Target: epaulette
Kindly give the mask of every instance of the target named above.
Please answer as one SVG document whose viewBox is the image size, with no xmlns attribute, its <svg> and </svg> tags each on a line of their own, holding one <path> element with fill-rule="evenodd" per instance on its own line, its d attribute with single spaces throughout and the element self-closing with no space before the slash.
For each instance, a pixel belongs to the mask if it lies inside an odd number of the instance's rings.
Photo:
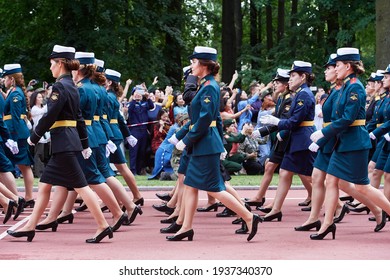
<svg viewBox="0 0 390 280">
<path fill-rule="evenodd" d="M 357 82 L 357 78 L 355 77 L 354 77 L 350 79 L 350 84 L 353 84 Z"/>
<path fill-rule="evenodd" d="M 205 82 L 204 85 L 205 86 L 207 86 L 211 84 L 210 80 L 209 80 Z"/>
<path fill-rule="evenodd" d="M 373 100 L 377 101 L 381 99 L 380 98 L 379 96 L 375 96 L 375 99 Z"/>
<path fill-rule="evenodd" d="M 291 97 L 291 95 L 290 94 L 286 94 L 285 99 L 287 99 Z"/>
<path fill-rule="evenodd" d="M 79 82 L 75 85 L 78 87 L 82 87 L 83 85 L 83 83 L 81 82 Z"/>
</svg>

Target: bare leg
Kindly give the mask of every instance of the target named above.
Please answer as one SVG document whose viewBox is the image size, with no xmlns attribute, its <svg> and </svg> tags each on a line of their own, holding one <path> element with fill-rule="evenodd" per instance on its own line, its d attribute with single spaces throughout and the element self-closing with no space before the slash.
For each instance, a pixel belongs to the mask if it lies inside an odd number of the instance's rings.
<svg viewBox="0 0 390 280">
<path fill-rule="evenodd" d="M 245 204 L 243 200 L 241 198 L 237 191 L 231 186 L 230 182 L 226 181 L 223 183 L 225 183 L 226 191 L 234 197 L 235 197 L 238 202 L 242 205 L 245 206 Z"/>
<path fill-rule="evenodd" d="M 0 181 L 0 193 L 6 197 L 6 198 L 14 200 L 16 202 L 18 202 L 18 197 L 19 199 L 18 195 L 15 194 L 10 190 L 2 183 Z M 8 202 L 7 203 L 8 205 Z"/>
<path fill-rule="evenodd" d="M 388 173 L 384 173 L 385 182 L 384 187 L 384 194 L 389 201 L 390 199 L 390 184 L 386 182 L 390 182 L 390 174 Z"/>
<path fill-rule="evenodd" d="M 193 221 L 194 216 L 198 201 L 198 189 L 185 185 L 184 190 L 183 196 L 184 206 L 184 208 L 182 203 L 182 208 L 184 212 L 184 217 L 181 229 L 176 233 L 179 234 L 188 231 L 192 229 Z"/>
<path fill-rule="evenodd" d="M 255 196 L 251 199 L 248 201 L 254 201 L 261 202 L 263 197 L 265 197 L 266 192 L 273 178 L 273 175 L 275 171 L 279 164 L 268 161 L 265 166 L 265 169 L 264 174 L 260 183 L 259 189 Z"/>
<path fill-rule="evenodd" d="M 67 198 L 68 192 L 69 191 L 65 188 L 61 187 L 56 187 L 50 209 L 48 215 L 44 220 L 39 223 L 42 224 L 47 224 L 57 220 L 59 214 Z M 74 193 L 77 197 L 77 193 L 74 192 L 70 192 L 68 193 Z"/>
<path fill-rule="evenodd" d="M 325 184 L 326 188 L 325 201 L 325 217 L 320 229 L 318 232 L 319 234 L 324 232 L 333 222 L 334 214 L 336 210 L 339 198 L 339 187 L 338 189 L 339 178 L 329 174 L 327 174 Z"/>
<path fill-rule="evenodd" d="M 294 174 L 294 173 L 291 172 L 283 169 L 280 169 L 279 174 L 279 182 L 274 202 L 273 207 L 270 213 L 267 214 L 266 217 L 273 215 L 281 211 L 282 206 L 289 190 L 292 182 L 292 178 Z"/>
<path fill-rule="evenodd" d="M 178 216 L 176 223 L 178 223 L 178 220 L 180 220 L 180 224 L 182 224 L 184 217 L 184 206 L 183 208 L 184 201 L 183 197 L 184 189 L 184 175 L 179 173 L 177 183 L 176 181 L 175 191 L 172 197 L 173 200 L 175 196 L 176 202 L 177 200 L 176 206 L 174 212 L 168 217 L 171 218 Z"/>
<path fill-rule="evenodd" d="M 17 187 L 15 178 L 11 172 L 1 172 L 0 175 L 0 180 L 10 191 L 16 195 L 18 195 Z"/>
<path fill-rule="evenodd" d="M 59 218 L 65 216 L 73 212 L 71 211 L 73 210 L 75 201 L 78 195 L 78 193 L 74 191 L 69 191 L 67 195 L 67 197 L 63 207 L 62 210 L 61 214 L 56 218 Z M 96 199 L 97 201 L 97 196 Z"/>
<path fill-rule="evenodd" d="M 108 207 L 114 218 L 114 223 L 118 221 L 121 217 L 123 214 L 123 212 L 120 207 L 113 193 L 109 187 L 104 183 L 100 183 L 102 184 L 96 184 L 90 185 L 91 187 L 101 199 L 107 207 Z"/>
<path fill-rule="evenodd" d="M 33 199 L 33 190 L 34 178 L 32 170 L 30 166 L 22 165 L 17 165 L 23 175 L 23 177 L 25 188 L 25 200 L 27 201 Z"/>
<path fill-rule="evenodd" d="M 131 171 L 125 163 L 121 164 L 115 164 L 115 168 L 116 167 L 123 177 L 126 183 L 133 195 L 133 200 L 137 200 L 141 198 L 142 198 L 142 196 L 138 189 L 135 177 Z"/>
<path fill-rule="evenodd" d="M 369 185 L 359 185 L 355 184 L 356 188 L 361 194 L 365 196 L 369 199 L 376 205 L 381 208 L 387 213 L 389 214 L 390 212 L 390 203 L 389 201 L 381 191 L 375 188 L 368 184 Z"/>
<path fill-rule="evenodd" d="M 124 206 L 125 206 L 128 216 L 130 217 L 132 213 L 136 206 L 135 204 L 130 197 L 121 183 L 117 178 L 113 177 L 109 177 L 105 179 L 108 186 L 109 186 L 117 200 L 121 201 Z"/>
<path fill-rule="evenodd" d="M 311 176 L 307 176 L 299 174 L 298 175 L 302 182 L 302 183 L 307 191 L 308 192 L 307 197 L 305 200 L 305 201 L 309 201 L 311 200 L 312 192 L 312 178 Z"/>
</svg>

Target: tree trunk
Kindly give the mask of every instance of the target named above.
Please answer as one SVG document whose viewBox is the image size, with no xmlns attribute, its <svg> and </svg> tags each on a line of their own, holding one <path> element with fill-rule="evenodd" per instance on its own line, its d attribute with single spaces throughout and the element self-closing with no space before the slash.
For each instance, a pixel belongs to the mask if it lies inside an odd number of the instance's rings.
<svg viewBox="0 0 390 280">
<path fill-rule="evenodd" d="M 278 0 L 278 16 L 277 39 L 278 44 L 280 41 L 284 36 L 284 30 L 285 12 L 285 0 Z"/>
<path fill-rule="evenodd" d="M 297 23 L 297 18 L 296 18 L 298 10 L 298 0 L 292 0 L 291 3 L 291 18 L 290 25 L 291 27 L 295 27 Z"/>
<path fill-rule="evenodd" d="M 388 0 L 376 0 L 376 69 L 385 69 L 390 61 L 390 53 L 389 51 L 390 47 L 390 28 L 389 30 L 390 23 L 390 18 L 388 15 Z"/>
<path fill-rule="evenodd" d="M 240 69 L 241 67 L 241 63 L 239 59 L 239 57 L 241 54 L 242 41 L 243 31 L 242 18 L 241 5 L 241 1 L 239 0 L 235 0 L 234 5 L 234 20 L 235 24 L 236 48 L 236 68 L 234 69 Z"/>
<path fill-rule="evenodd" d="M 266 6 L 266 27 L 267 45 L 267 50 L 268 50 L 272 49 L 273 45 L 273 36 L 272 17 L 272 12 L 271 1 L 269 1 Z"/>
<path fill-rule="evenodd" d="M 222 5 L 222 81 L 229 83 L 233 74 L 235 70 L 236 64 L 236 43 L 234 21 L 234 5 L 231 5 L 231 0 L 223 0 Z"/>
<path fill-rule="evenodd" d="M 257 38 L 258 33 L 258 29 L 257 20 L 258 14 L 256 6 L 254 2 L 254 0 L 251 0 L 250 3 L 250 44 L 252 53 L 256 56 L 258 53 L 256 47 L 258 43 L 258 36 Z M 255 60 L 252 59 L 251 62 L 252 69 L 257 69 L 258 65 Z"/>
</svg>

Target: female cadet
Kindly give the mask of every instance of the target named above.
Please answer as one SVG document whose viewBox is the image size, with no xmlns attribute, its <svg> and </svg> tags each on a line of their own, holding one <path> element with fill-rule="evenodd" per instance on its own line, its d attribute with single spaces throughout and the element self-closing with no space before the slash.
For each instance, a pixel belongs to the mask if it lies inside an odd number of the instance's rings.
<svg viewBox="0 0 390 280">
<path fill-rule="evenodd" d="M 313 168 L 314 158 L 314 153 L 306 149 L 311 144 L 310 135 L 313 132 L 315 103 L 314 96 L 308 87 L 314 79 L 312 71 L 311 63 L 300 61 L 295 61 L 290 72 L 289 85 L 290 90 L 295 91 L 295 95 L 291 105 L 289 119 L 280 119 L 270 115 L 264 116 L 259 120 L 264 124 L 268 124 L 277 125 L 279 131 L 288 130 L 290 135 L 285 153 L 280 167 L 278 188 L 272 210 L 264 217 L 264 221 L 272 221 L 274 218 L 281 222 L 282 216 L 281 208 L 292 182 L 292 177 L 296 172 L 302 180 L 306 182 L 308 186 L 309 197 L 311 197 L 311 176 Z M 279 133 L 279 141 L 284 141 L 282 133 Z"/>
<path fill-rule="evenodd" d="M 133 195 L 133 200 L 135 204 L 143 206 L 144 200 L 138 189 L 134 175 L 131 171 L 126 163 L 125 157 L 120 146 L 124 138 L 126 139 L 130 146 L 135 146 L 138 140 L 134 136 L 130 135 L 128 128 L 122 116 L 119 111 L 120 104 L 117 98 L 123 94 L 123 89 L 120 83 L 121 73 L 111 69 L 106 69 L 105 72 L 106 80 L 105 84 L 108 96 L 108 104 L 103 108 L 103 112 L 107 114 L 107 120 L 103 119 L 109 123 L 109 127 L 112 131 L 112 135 L 110 139 L 117 147 L 114 153 L 111 153 L 109 157 L 111 163 L 113 163 L 124 179 Z M 141 208 L 133 208 L 140 214 L 142 214 Z"/>
<path fill-rule="evenodd" d="M 184 212 L 185 210 L 183 225 L 176 235 L 166 237 L 170 241 L 179 241 L 187 238 L 192 242 L 194 233 L 192 226 L 194 216 L 198 200 L 198 189 L 206 190 L 209 195 L 213 196 L 239 215 L 247 223 L 250 234 L 247 239 L 249 241 L 254 237 L 257 232 L 258 223 L 261 222 L 261 218 L 257 215 L 250 212 L 230 194 L 226 192 L 224 182 L 219 167 L 220 159 L 220 155 L 223 151 L 221 118 L 219 112 L 219 98 L 220 92 L 219 87 L 214 78 L 218 73 L 219 69 L 219 65 L 216 61 L 217 57 L 216 49 L 204 47 L 195 47 L 194 53 L 190 56 L 193 75 L 201 77 L 200 88 L 191 103 L 191 124 L 190 129 L 186 136 L 175 145 L 177 149 L 182 150 L 187 146 L 192 149 L 191 154 L 186 173 L 184 196 Z"/>
<path fill-rule="evenodd" d="M 319 144 L 313 143 L 309 146 L 309 150 L 316 152 L 318 151 L 314 164 L 313 174 L 312 172 L 313 187 L 311 211 L 309 217 L 301 226 L 295 227 L 295 231 L 307 231 L 313 228 L 319 229 L 321 225 L 319 218 L 319 214 L 325 198 L 325 179 L 331 154 L 337 138 L 333 137 L 326 141 L 319 141 Z M 330 125 L 333 102 L 341 87 L 341 81 L 337 80 L 337 77 L 335 69 L 336 62 L 334 59 L 338 54 L 332 54 L 329 58 L 327 63 L 325 66 L 325 80 L 331 83 L 331 90 L 329 96 L 323 104 L 322 110 L 323 114 L 324 126 Z M 377 215 L 379 217 L 381 217 L 381 209 L 376 207 L 375 205 L 357 191 L 352 184 L 341 180 L 339 187 L 348 194 L 356 198 L 364 200 Z M 334 222 L 337 223 L 343 219 L 345 214 L 349 212 L 349 208 L 339 200 L 339 204 L 335 213 Z M 322 147 L 319 149 L 319 145 Z"/>
<path fill-rule="evenodd" d="M 389 213 L 390 211 L 390 204 L 382 192 L 372 187 L 369 183 L 367 165 L 368 153 L 371 145 L 367 131 L 365 127 L 365 111 L 366 95 L 363 86 L 356 76 L 365 72 L 360 57 L 359 50 L 355 48 L 341 48 L 337 50 L 336 65 L 336 70 L 337 78 L 343 80 L 343 85 L 334 101 L 332 111 L 332 122 L 321 130 L 314 132 L 311 136 L 311 140 L 316 143 L 322 138 L 328 139 L 337 136 L 338 140 L 335 148 L 330 158 L 326 178 L 325 211 L 325 218 L 317 234 L 311 234 L 310 238 L 314 240 L 322 240 L 328 233 L 332 232 L 333 238 L 335 238 L 336 226 L 333 220 L 333 216 L 336 208 L 339 195 L 338 185 L 340 180 L 344 180 L 355 184 L 356 189 L 378 206 Z"/>
<path fill-rule="evenodd" d="M 14 140 L 18 145 L 19 152 L 16 154 L 6 151 L 8 156 L 12 163 L 16 165 L 22 171 L 25 187 L 25 206 L 34 206 L 33 193 L 33 188 L 34 178 L 31 166 L 34 163 L 28 147 L 26 139 L 29 137 L 29 130 L 25 120 L 27 112 L 27 100 L 26 102 L 24 79 L 20 64 L 5 64 L 3 75 L 5 78 L 4 84 L 9 91 L 8 95 L 5 101 L 4 114 L 4 121 L 10 132 L 12 140 Z"/>
<path fill-rule="evenodd" d="M 79 62 L 74 59 L 76 50 L 72 47 L 66 47 L 55 45 L 50 56 L 51 68 L 52 76 L 58 80 L 54 83 L 52 93 L 48 101 L 48 112 L 41 120 L 27 141 L 31 145 L 38 143 L 39 139 L 50 129 L 52 141 L 52 155 L 40 179 L 38 187 L 39 188 L 37 201 L 29 221 L 18 231 L 8 230 L 7 233 L 14 237 L 27 237 L 27 241 L 32 241 L 35 235 L 35 228 L 49 201 L 52 186 L 55 185 L 59 188 L 66 188 L 73 189 L 80 194 L 84 201 L 86 203 L 98 226 L 96 233 L 94 237 L 86 240 L 87 243 L 97 243 L 107 236 L 112 239 L 113 235 L 112 230 L 105 219 L 94 194 L 88 185 L 77 158 L 77 154 L 81 152 L 84 158 L 88 158 L 93 153 L 88 146 L 88 137 L 84 121 L 81 115 L 80 106 L 80 99 L 78 91 L 72 79 L 70 72 L 79 68 Z"/>
</svg>

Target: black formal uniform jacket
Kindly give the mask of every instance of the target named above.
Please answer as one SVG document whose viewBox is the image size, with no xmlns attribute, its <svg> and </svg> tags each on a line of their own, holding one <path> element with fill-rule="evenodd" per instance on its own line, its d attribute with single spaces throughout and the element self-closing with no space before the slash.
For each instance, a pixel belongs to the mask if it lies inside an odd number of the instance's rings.
<svg viewBox="0 0 390 280">
<path fill-rule="evenodd" d="M 48 109 L 47 113 L 43 115 L 37 126 L 31 135 L 30 139 L 35 145 L 39 140 L 44 134 L 44 133 L 50 130 L 52 153 L 56 153 L 74 151 L 80 151 L 83 149 L 88 148 L 88 137 L 84 120 L 81 113 L 80 106 L 80 99 L 78 90 L 69 74 L 67 74 L 59 77 L 53 86 L 52 93 L 47 103 Z M 60 120 L 76 121 L 76 127 L 72 126 L 62 126 L 52 129 L 50 129 L 55 122 Z"/>
</svg>

